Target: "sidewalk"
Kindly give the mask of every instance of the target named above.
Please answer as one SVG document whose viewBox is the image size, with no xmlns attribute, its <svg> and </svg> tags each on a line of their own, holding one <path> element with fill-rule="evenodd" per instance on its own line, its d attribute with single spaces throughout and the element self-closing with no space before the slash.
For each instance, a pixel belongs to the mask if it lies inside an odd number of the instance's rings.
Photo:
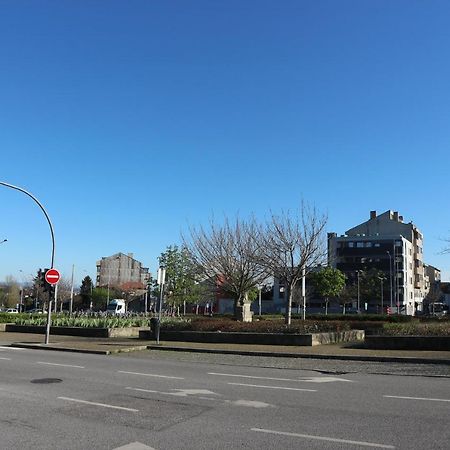
<svg viewBox="0 0 450 450">
<path fill-rule="evenodd" d="M 320 359 L 331 359 L 361 361 L 396 362 L 439 364 L 450 365 L 450 351 L 414 351 L 392 350 L 374 350 L 361 348 L 356 345 L 346 344 L 332 344 L 310 347 L 263 345 L 199 343 L 162 341 L 158 346 L 154 340 L 141 340 L 137 338 L 85 338 L 69 336 L 50 335 L 50 344 L 44 345 L 45 335 L 22 333 L 11 333 L 1 332 L 0 337 L 0 346 L 8 346 L 37 349 L 90 353 L 107 355 L 117 353 L 147 350 L 156 351 L 179 351 L 243 355 L 254 356 L 281 357 Z"/>
</svg>

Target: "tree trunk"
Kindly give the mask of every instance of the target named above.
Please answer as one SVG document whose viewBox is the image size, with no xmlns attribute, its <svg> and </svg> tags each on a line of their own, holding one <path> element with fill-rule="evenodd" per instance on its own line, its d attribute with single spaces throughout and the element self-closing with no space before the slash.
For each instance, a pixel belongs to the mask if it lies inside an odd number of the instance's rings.
<svg viewBox="0 0 450 450">
<path fill-rule="evenodd" d="M 286 305 L 285 320 L 285 324 L 289 326 L 291 325 L 292 305 L 292 294 L 293 290 L 288 286 L 286 286 Z"/>
<path fill-rule="evenodd" d="M 328 299 L 325 299 L 325 315 L 329 314 L 328 313 Z"/>
</svg>

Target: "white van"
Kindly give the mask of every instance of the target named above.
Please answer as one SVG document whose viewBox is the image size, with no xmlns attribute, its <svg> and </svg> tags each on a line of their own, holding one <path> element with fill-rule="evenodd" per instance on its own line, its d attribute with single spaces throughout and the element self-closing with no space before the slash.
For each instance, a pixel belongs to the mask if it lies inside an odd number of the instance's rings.
<svg viewBox="0 0 450 450">
<path fill-rule="evenodd" d="M 117 315 L 124 314 L 126 311 L 126 303 L 124 299 L 112 299 L 108 305 L 106 311 L 108 314 L 112 314 Z"/>
</svg>

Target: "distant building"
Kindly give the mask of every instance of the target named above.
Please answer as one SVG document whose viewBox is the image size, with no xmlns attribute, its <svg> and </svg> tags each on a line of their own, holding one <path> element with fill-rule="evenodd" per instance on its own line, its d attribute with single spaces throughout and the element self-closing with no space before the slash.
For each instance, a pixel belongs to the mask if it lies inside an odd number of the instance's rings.
<svg viewBox="0 0 450 450">
<path fill-rule="evenodd" d="M 126 254 L 122 253 L 118 253 L 111 256 L 101 258 L 97 263 L 97 268 L 96 287 L 116 287 L 128 290 L 135 290 L 137 291 L 145 289 L 150 279 L 149 269 L 142 266 L 142 263 L 133 258 L 133 253 Z"/>
<path fill-rule="evenodd" d="M 358 271 L 374 268 L 383 272 L 385 280 L 383 292 L 386 306 L 390 303 L 392 294 L 392 302 L 395 308 L 398 306 L 400 312 L 410 315 L 414 315 L 416 310 L 422 311 L 423 301 L 428 292 L 429 284 L 426 279 L 423 258 L 423 237 L 420 231 L 412 222 L 404 223 L 403 218 L 396 212 L 389 210 L 377 216 L 376 211 L 370 211 L 370 219 L 346 231 L 344 235 L 339 236 L 335 233 L 328 233 L 328 255 L 329 265 L 337 268 L 345 273 L 350 283 L 356 283 Z M 368 312 L 376 312 L 377 304 L 368 304 Z M 430 269 L 430 275 L 437 276 L 435 272 Z"/>
</svg>

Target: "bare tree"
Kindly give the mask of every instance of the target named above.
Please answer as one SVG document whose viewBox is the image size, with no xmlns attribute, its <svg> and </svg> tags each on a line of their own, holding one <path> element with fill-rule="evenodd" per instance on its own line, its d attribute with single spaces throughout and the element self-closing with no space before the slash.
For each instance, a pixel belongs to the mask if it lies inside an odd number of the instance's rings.
<svg viewBox="0 0 450 450">
<path fill-rule="evenodd" d="M 445 254 L 450 253 L 450 238 L 446 239 L 444 239 L 442 240 L 446 243 L 446 247 L 442 250 L 444 251 L 441 252 Z"/>
<path fill-rule="evenodd" d="M 297 287 L 302 278 L 304 272 L 305 276 L 316 266 L 325 262 L 326 255 L 326 240 L 324 234 L 327 219 L 325 215 L 320 215 L 314 207 L 309 206 L 302 202 L 300 211 L 293 216 L 289 211 L 283 212 L 279 215 L 272 214 L 268 221 L 264 235 L 263 256 L 262 264 L 276 277 L 284 283 L 286 291 L 286 310 L 285 321 L 286 325 L 291 325 L 291 318 L 293 298 Z"/>
<path fill-rule="evenodd" d="M 20 301 L 20 285 L 12 275 L 6 277 L 4 285 L 4 306 L 16 308 Z"/>
<path fill-rule="evenodd" d="M 249 292 L 256 287 L 266 279 L 266 268 L 260 264 L 262 258 L 261 247 L 262 236 L 261 227 L 253 218 L 247 221 L 237 218 L 232 223 L 226 218 L 222 226 L 211 220 L 207 231 L 202 227 L 190 229 L 190 241 L 184 240 L 185 245 L 191 255 L 195 264 L 200 268 L 204 277 L 212 283 L 221 291 L 229 295 L 234 301 L 234 310 L 236 319 L 244 321 L 251 321 Z"/>
</svg>

